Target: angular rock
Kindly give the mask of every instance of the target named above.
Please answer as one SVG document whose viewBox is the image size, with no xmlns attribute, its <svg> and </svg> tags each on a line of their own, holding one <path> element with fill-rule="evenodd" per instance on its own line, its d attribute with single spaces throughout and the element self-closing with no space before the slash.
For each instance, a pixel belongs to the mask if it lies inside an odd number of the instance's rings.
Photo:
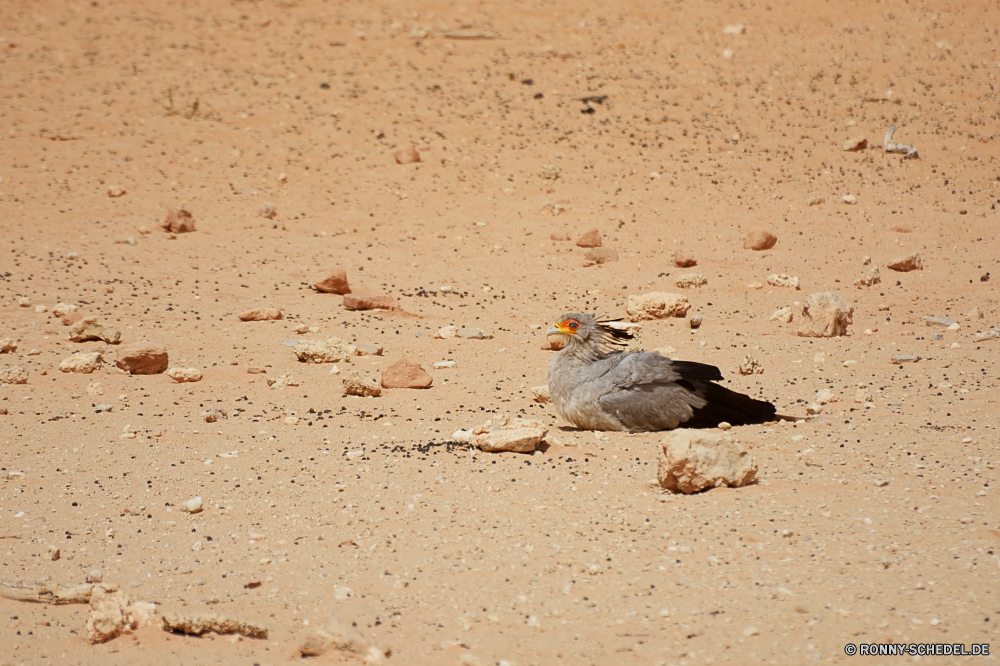
<svg viewBox="0 0 1000 666">
<path fill-rule="evenodd" d="M 388 295 L 369 293 L 351 293 L 344 295 L 343 304 L 346 309 L 351 310 L 366 310 L 377 309 L 396 310 L 400 308 L 394 297 Z"/>
<path fill-rule="evenodd" d="M 584 257 L 586 261 L 599 265 L 611 262 L 616 262 L 620 259 L 617 250 L 610 248 L 599 247 L 591 250 Z"/>
<path fill-rule="evenodd" d="M 202 372 L 196 368 L 188 368 L 174 367 L 167 370 L 167 375 L 176 381 L 180 383 L 201 381 L 203 377 Z"/>
<path fill-rule="evenodd" d="M 287 387 L 295 387 L 299 386 L 297 380 L 290 374 L 287 373 L 277 378 L 266 378 L 267 385 L 272 389 L 281 390 L 285 389 Z"/>
<path fill-rule="evenodd" d="M 393 155 L 397 164 L 409 164 L 422 161 L 420 155 L 414 146 L 410 146 L 396 151 Z"/>
<path fill-rule="evenodd" d="M 167 369 L 169 360 L 166 347 L 161 344 L 144 341 L 123 346 L 117 351 L 116 366 L 132 375 L 149 375 L 162 373 Z"/>
<path fill-rule="evenodd" d="M 853 324 L 853 308 L 843 296 L 836 292 L 821 292 L 810 295 L 803 306 L 801 306 L 800 319 L 803 323 L 796 333 L 801 337 L 837 337 L 846 334 L 848 325 Z"/>
<path fill-rule="evenodd" d="M 577 246 L 585 248 L 597 248 L 602 246 L 602 239 L 599 231 L 596 227 L 587 231 L 577 239 L 576 244 Z"/>
<path fill-rule="evenodd" d="M 697 260 L 691 255 L 679 249 L 675 251 L 674 258 L 674 264 L 676 267 L 685 268 L 697 265 Z"/>
<path fill-rule="evenodd" d="M 191 213 L 183 209 L 169 209 L 160 223 L 160 227 L 166 231 L 172 233 L 185 233 L 195 231 L 195 222 Z"/>
<path fill-rule="evenodd" d="M 381 345 L 377 345 L 365 343 L 360 343 L 357 345 L 356 354 L 359 356 L 364 356 L 368 355 L 379 356 L 383 354 L 384 349 Z"/>
<path fill-rule="evenodd" d="M 541 386 L 531 387 L 531 391 L 536 402 L 544 404 L 551 402 L 551 394 L 548 385 Z"/>
<path fill-rule="evenodd" d="M 371 644 L 361 636 L 359 632 L 349 625 L 336 619 L 332 619 L 324 628 L 314 631 L 308 635 L 298 648 L 299 654 L 304 657 L 320 656 L 331 650 L 337 650 L 364 658 L 365 663 L 372 664 L 382 664 L 385 660 L 385 652 Z"/>
<path fill-rule="evenodd" d="M 403 358 L 390 366 L 383 371 L 380 385 L 384 388 L 426 388 L 431 386 L 433 379 L 419 364 L 407 358 Z"/>
<path fill-rule="evenodd" d="M 778 321 L 784 323 L 791 323 L 793 316 L 793 312 L 791 307 L 784 307 L 775 311 L 770 317 L 770 321 Z"/>
<path fill-rule="evenodd" d="M 238 316 L 241 321 L 267 321 L 284 319 L 282 310 L 275 308 L 255 308 L 241 312 Z"/>
<path fill-rule="evenodd" d="M 725 486 L 740 487 L 752 482 L 756 478 L 757 468 L 753 456 L 741 445 L 725 434 L 689 429 L 680 429 L 670 432 L 661 444 L 664 456 L 659 459 L 658 470 L 658 480 L 662 487 L 688 494 L 709 488 Z"/>
<path fill-rule="evenodd" d="M 101 340 L 109 344 L 119 344 L 122 333 L 117 329 L 100 321 L 98 317 L 87 317 L 82 319 L 73 325 L 68 332 L 69 340 L 76 342 L 81 342 L 93 340 Z"/>
<path fill-rule="evenodd" d="M 744 375 L 762 374 L 764 370 L 763 366 L 751 355 L 747 355 L 741 364 L 737 368 L 739 374 Z"/>
<path fill-rule="evenodd" d="M 178 507 L 181 512 L 194 514 L 199 513 L 203 510 L 203 500 L 199 495 L 179 504 Z"/>
<path fill-rule="evenodd" d="M 762 228 L 755 228 L 748 233 L 743 245 L 744 249 L 757 251 L 761 251 L 773 248 L 777 241 L 777 236 L 771 232 Z"/>
<path fill-rule="evenodd" d="M 62 372 L 71 372 L 88 374 L 100 369 L 103 359 L 102 352 L 96 351 L 94 352 L 77 352 L 64 359 L 60 362 L 59 369 Z"/>
<path fill-rule="evenodd" d="M 28 377 L 28 370 L 22 366 L 3 366 L 0 370 L 0 384 L 26 384 Z"/>
<path fill-rule="evenodd" d="M 261 625 L 248 621 L 211 614 L 193 615 L 181 615 L 177 613 L 166 613 L 162 616 L 163 630 L 172 632 L 200 636 L 209 632 L 220 634 L 239 634 L 251 638 L 267 639 L 268 635 L 268 629 Z"/>
<path fill-rule="evenodd" d="M 955 325 L 958 323 L 952 319 L 934 316 L 925 317 L 927 326 L 933 326 L 947 328 Z"/>
<path fill-rule="evenodd" d="M 900 272 L 908 272 L 916 270 L 923 270 L 923 265 L 919 253 L 914 253 L 895 258 L 886 265 L 889 269 Z"/>
<path fill-rule="evenodd" d="M 767 277 L 766 281 L 769 285 L 778 287 L 799 289 L 799 278 L 795 277 L 791 277 L 786 274 L 775 274 Z"/>
<path fill-rule="evenodd" d="M 94 643 L 103 643 L 124 633 L 128 633 L 144 626 L 152 624 L 156 615 L 156 604 L 140 601 L 132 602 L 121 591 L 112 591 L 101 585 L 94 585 L 90 595 L 90 608 L 86 625 L 87 636 Z"/>
<path fill-rule="evenodd" d="M 356 353 L 358 348 L 354 345 L 335 337 L 325 341 L 299 341 L 294 349 L 296 356 L 300 362 L 323 363 L 335 363 L 349 360 Z"/>
<path fill-rule="evenodd" d="M 868 142 L 866 138 L 862 136 L 856 136 L 849 139 L 842 146 L 843 151 L 855 152 L 866 149 L 868 146 Z"/>
<path fill-rule="evenodd" d="M 312 286 L 319 292 L 343 295 L 351 293 L 347 278 L 346 272 L 343 268 L 336 267 L 323 279 L 317 282 Z"/>
<path fill-rule="evenodd" d="M 382 388 L 375 380 L 361 375 L 357 371 L 352 371 L 348 376 L 343 379 L 344 392 L 349 395 L 366 396 L 377 397 L 381 395 Z"/>
<path fill-rule="evenodd" d="M 512 419 L 509 414 L 504 413 L 473 429 L 470 434 L 469 443 L 486 452 L 510 451 L 524 453 L 534 451 L 543 440 L 547 432 L 547 428 L 539 421 L 516 418 Z"/>
<path fill-rule="evenodd" d="M 881 283 L 880 273 L 877 267 L 873 267 L 869 273 L 857 280 L 855 284 L 858 286 L 866 286 L 866 287 Z"/>
<path fill-rule="evenodd" d="M 18 346 L 11 338 L 2 338 L 0 341 L 0 353 L 12 353 L 16 351 Z"/>
<path fill-rule="evenodd" d="M 77 306 L 73 304 L 59 303 L 53 307 L 52 312 L 53 317 L 58 318 L 64 317 L 71 313 L 75 312 L 77 310 Z"/>
<path fill-rule="evenodd" d="M 703 286 L 703 285 L 707 284 L 707 279 L 702 274 L 696 273 L 692 273 L 679 276 L 678 277 L 675 282 L 676 286 L 684 289 Z"/>
<path fill-rule="evenodd" d="M 645 294 L 629 296 L 626 308 L 627 317 L 629 321 L 634 322 L 672 317 L 685 317 L 690 307 L 687 298 L 677 294 L 658 292 L 653 292 Z"/>
</svg>

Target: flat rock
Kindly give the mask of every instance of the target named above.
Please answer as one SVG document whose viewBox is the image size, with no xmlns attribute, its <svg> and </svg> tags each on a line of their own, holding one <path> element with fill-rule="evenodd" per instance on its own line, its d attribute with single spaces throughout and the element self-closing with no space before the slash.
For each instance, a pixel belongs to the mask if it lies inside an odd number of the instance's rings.
<svg viewBox="0 0 1000 666">
<path fill-rule="evenodd" d="M 361 375 L 356 371 L 352 371 L 349 375 L 342 380 L 345 393 L 351 395 L 376 397 L 381 395 L 382 388 L 375 380 Z"/>
<path fill-rule="evenodd" d="M 421 158 L 419 153 L 414 146 L 410 146 L 401 149 L 394 152 L 393 156 L 397 164 L 408 164 L 420 162 Z"/>
<path fill-rule="evenodd" d="M 899 354 L 895 354 L 891 356 L 891 362 L 898 364 L 905 363 L 914 363 L 920 360 L 920 357 L 916 355 Z"/>
<path fill-rule="evenodd" d="M 144 341 L 123 346 L 117 351 L 116 366 L 133 375 L 147 375 L 163 373 L 167 369 L 169 360 L 166 347 L 161 344 Z"/>
<path fill-rule="evenodd" d="M 343 304 L 346 309 L 351 310 L 369 310 L 376 309 L 395 310 L 399 309 L 395 298 L 389 295 L 370 293 L 351 293 L 344 295 Z"/>
<path fill-rule="evenodd" d="M 380 385 L 384 388 L 426 388 L 431 386 L 433 379 L 419 364 L 407 358 L 403 358 L 391 365 L 383 371 Z"/>
<path fill-rule="evenodd" d="M 585 248 L 596 248 L 602 246 L 602 241 L 599 229 L 595 227 L 585 232 L 577 239 L 576 244 L 577 246 Z"/>
<path fill-rule="evenodd" d="M 926 317 L 926 324 L 929 326 L 934 326 L 947 328 L 956 325 L 957 321 L 947 318 L 932 316 L 928 316 L 930 317 Z"/>
<path fill-rule="evenodd" d="M 258 624 L 244 620 L 211 614 L 183 615 L 176 613 L 165 613 L 162 617 L 162 624 L 165 631 L 199 636 L 210 632 L 220 634 L 238 634 L 252 638 L 266 639 L 268 635 L 268 629 Z"/>
<path fill-rule="evenodd" d="M 690 308 L 690 304 L 685 296 L 662 292 L 652 292 L 646 294 L 629 296 L 626 308 L 627 319 L 632 322 L 647 320 L 662 319 L 672 317 L 685 317 Z"/>
<path fill-rule="evenodd" d="M 707 280 L 701 273 L 690 273 L 679 276 L 675 281 L 676 287 L 684 289 L 703 286 L 703 285 L 707 284 Z"/>
<path fill-rule="evenodd" d="M 340 267 L 336 267 L 323 279 L 313 284 L 314 288 L 319 292 L 343 295 L 351 293 L 347 278 L 346 271 Z"/>
<path fill-rule="evenodd" d="M 862 136 L 856 136 L 847 140 L 842 146 L 842 151 L 855 152 L 866 149 L 868 146 L 868 142 L 866 138 Z"/>
<path fill-rule="evenodd" d="M 381 345 L 377 345 L 365 343 L 359 343 L 355 353 L 359 356 L 365 356 L 367 355 L 382 356 L 384 349 Z"/>
<path fill-rule="evenodd" d="M 191 213 L 183 209 L 169 209 L 166 213 L 161 221 L 159 226 L 166 231 L 172 233 L 185 233 L 195 231 L 195 222 Z"/>
<path fill-rule="evenodd" d="M 912 253 L 904 256 L 898 257 L 892 260 L 887 264 L 887 268 L 899 272 L 907 272 L 923 269 L 922 261 L 920 257 L 919 253 Z"/>
<path fill-rule="evenodd" d="M 201 381 L 203 377 L 202 372 L 196 368 L 188 368 L 174 367 L 167 370 L 167 375 L 176 381 L 180 383 Z"/>
<path fill-rule="evenodd" d="M 674 256 L 673 262 L 676 267 L 685 268 L 697 265 L 697 260 L 691 255 L 681 250 L 676 250 Z"/>
<path fill-rule="evenodd" d="M 457 367 L 457 362 L 452 360 L 446 360 L 433 363 L 433 369 L 453 369 Z"/>
<path fill-rule="evenodd" d="M 241 321 L 267 321 L 284 319 L 282 310 L 275 308 L 255 308 L 241 312 L 238 316 Z"/>
<path fill-rule="evenodd" d="M 658 480 L 662 487 L 687 494 L 696 492 L 709 488 L 726 486 L 739 487 L 754 481 L 758 470 L 753 455 L 728 435 L 702 430 L 681 429 L 670 432 L 661 444 L 663 453 L 658 465 Z"/>
<path fill-rule="evenodd" d="M 349 360 L 358 351 L 356 346 L 338 338 L 334 337 L 324 341 L 317 340 L 309 341 L 298 341 L 294 349 L 297 358 L 300 362 L 321 363 L 335 363 Z"/>
<path fill-rule="evenodd" d="M 586 261 L 599 265 L 611 262 L 617 262 L 619 259 L 618 251 L 612 248 L 599 247 L 590 250 L 584 257 Z"/>
<path fill-rule="evenodd" d="M 799 278 L 789 276 L 786 274 L 775 274 L 767 277 L 766 281 L 769 285 L 777 287 L 799 289 Z"/>
<path fill-rule="evenodd" d="M 69 340 L 75 342 L 83 342 L 93 340 L 101 340 L 109 344 L 119 344 L 122 333 L 117 329 L 100 321 L 97 317 L 86 317 L 72 325 L 68 333 Z"/>
<path fill-rule="evenodd" d="M 745 239 L 743 247 L 748 250 L 761 251 L 773 248 L 777 241 L 777 237 L 774 233 L 762 228 L 755 228 L 750 231 Z"/>
<path fill-rule="evenodd" d="M 796 334 L 801 337 L 838 337 L 846 334 L 848 326 L 853 324 L 853 313 L 854 309 L 843 296 L 836 292 L 830 292 L 812 293 L 801 307 L 800 318 L 802 324 Z"/>
<path fill-rule="evenodd" d="M 493 335 L 479 328 L 463 328 L 456 330 L 456 335 L 461 338 L 468 339 L 475 339 L 479 340 L 492 339 Z"/>
<path fill-rule="evenodd" d="M 28 370 L 22 366 L 4 366 L 0 368 L 0 384 L 26 384 L 28 379 Z"/>
<path fill-rule="evenodd" d="M 775 311 L 770 317 L 770 321 L 778 321 L 784 323 L 791 323 L 793 316 L 793 311 L 791 307 L 784 307 Z"/>
<path fill-rule="evenodd" d="M 59 369 L 61 372 L 70 373 L 70 372 L 88 374 L 100 369 L 103 358 L 101 351 L 94 352 L 77 352 L 64 359 L 60 362 Z"/>
<path fill-rule="evenodd" d="M 543 440 L 547 432 L 547 428 L 539 421 L 516 418 L 512 419 L 510 414 L 503 414 L 473 429 L 469 439 L 470 444 L 486 452 L 494 452 L 507 451 L 525 453 L 534 451 Z"/>
</svg>

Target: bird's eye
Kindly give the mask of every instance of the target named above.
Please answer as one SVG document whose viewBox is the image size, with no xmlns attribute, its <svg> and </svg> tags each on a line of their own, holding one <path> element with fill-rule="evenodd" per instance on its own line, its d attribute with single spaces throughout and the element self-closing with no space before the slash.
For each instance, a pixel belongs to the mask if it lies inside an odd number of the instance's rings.
<svg viewBox="0 0 1000 666">
<path fill-rule="evenodd" d="M 577 329 L 579 325 L 577 321 L 572 321 L 568 323 L 568 327 L 571 329 Z"/>
</svg>

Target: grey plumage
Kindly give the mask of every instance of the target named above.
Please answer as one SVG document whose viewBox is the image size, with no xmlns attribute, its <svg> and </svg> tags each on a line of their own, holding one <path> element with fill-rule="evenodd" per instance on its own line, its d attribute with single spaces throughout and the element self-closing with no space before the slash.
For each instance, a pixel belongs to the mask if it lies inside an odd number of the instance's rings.
<svg viewBox="0 0 1000 666">
<path fill-rule="evenodd" d="M 679 427 L 716 427 L 722 420 L 738 426 L 775 420 L 775 408 L 771 403 L 757 400 L 714 383 L 723 379 L 718 368 L 697 362 L 675 361 L 654 352 L 624 352 L 613 349 L 626 334 L 603 325 L 588 314 L 572 313 L 564 315 L 548 331 L 548 335 L 561 334 L 567 339 L 567 346 L 553 357 L 548 370 L 548 381 L 552 402 L 561 416 L 577 427 L 595 430 L 656 431 Z"/>
</svg>

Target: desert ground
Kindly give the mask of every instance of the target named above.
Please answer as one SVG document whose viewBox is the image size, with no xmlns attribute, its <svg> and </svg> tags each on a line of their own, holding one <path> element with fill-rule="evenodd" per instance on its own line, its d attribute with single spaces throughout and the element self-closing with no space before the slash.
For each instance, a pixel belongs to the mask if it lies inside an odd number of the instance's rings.
<svg viewBox="0 0 1000 666">
<path fill-rule="evenodd" d="M 999 340 L 1000 224 L 1000 10 L 994 2 L 887 0 L 875 2 L 474 2 L 9 0 L 0 6 L 0 337 L 9 343 L 0 364 L 0 506 L 0 664 L 279 664 L 298 659 L 318 630 L 353 639 L 306 660 L 320 662 L 448 665 L 850 663 L 874 659 L 844 654 L 847 643 L 993 643 L 990 657 L 884 657 L 874 662 L 995 663 L 1000 652 Z M 666 434 L 576 430 L 533 396 L 554 353 L 544 332 L 562 312 L 625 317 L 628 298 L 655 292 L 679 293 L 691 303 L 686 317 L 642 321 L 637 345 L 720 367 L 727 387 L 769 400 L 794 420 L 729 429 L 757 463 L 755 483 L 688 494 L 667 493 L 656 480 Z M 31 603 L 9 592 L 83 586 L 156 612 L 108 641 L 90 641 L 87 603 Z M 542 421 L 549 433 L 535 453 L 486 453 L 453 436 L 504 414 Z M 802 303 L 827 290 L 839 292 L 853 308 L 853 322 L 841 337 L 800 337 Z M 378 398 L 344 394 L 350 372 L 375 380 L 404 357 L 434 377 L 430 388 L 386 388 Z M 126 373 L 116 365 L 127 345 L 145 341 L 167 347 L 170 368 L 196 368 L 202 381 Z M 299 362 L 292 344 L 333 338 L 384 350 L 333 364 Z M 397 309 L 348 310 L 343 296 L 312 288 L 339 267 L 353 290 L 391 297 Z M 245 630 L 199 636 L 164 631 L 158 619 L 169 614 L 227 620 Z M 67 339 L 80 316 L 119 330 L 119 344 Z M 104 365 L 90 373 L 59 371 L 76 352 L 101 352 Z M 596 264 L 575 240 L 595 227 L 609 261 Z M 188 210 L 196 229 L 174 234 L 159 226 L 169 210 Z M 758 227 L 778 237 L 770 250 L 744 249 L 745 238 Z M 885 150 L 884 136 L 891 125 L 918 156 Z M 281 320 L 241 321 L 250 309 L 281 309 Z M 896 272 L 888 264 L 914 252 L 923 268 Z M 676 280 L 694 272 L 706 283 L 681 290 Z M 445 326 L 484 337 L 435 337 Z M 759 372 L 739 374 L 749 355 Z M 698 263 L 679 269 L 678 251 Z M 878 268 L 881 282 L 857 283 Z M 792 321 L 770 318 L 787 306 Z"/>
</svg>

